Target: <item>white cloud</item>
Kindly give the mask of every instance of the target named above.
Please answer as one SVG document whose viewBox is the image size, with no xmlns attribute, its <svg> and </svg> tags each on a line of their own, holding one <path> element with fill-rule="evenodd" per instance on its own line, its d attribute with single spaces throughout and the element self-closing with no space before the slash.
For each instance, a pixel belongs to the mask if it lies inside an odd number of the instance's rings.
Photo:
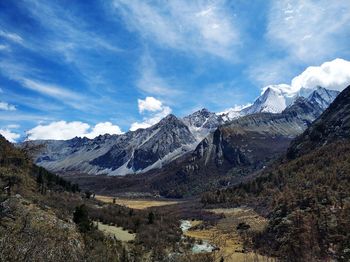
<svg viewBox="0 0 350 262">
<path fill-rule="evenodd" d="M 134 131 L 138 129 L 143 128 L 141 129 L 147 128 L 157 123 L 163 118 L 172 112 L 171 108 L 167 106 L 164 105 L 161 101 L 156 99 L 153 97 L 147 97 L 144 100 L 138 99 L 138 107 L 140 114 L 144 114 L 144 113 L 148 112 L 147 116 L 144 116 L 142 122 L 135 122 L 131 124 L 130 131 Z"/>
<path fill-rule="evenodd" d="M 5 38 L 9 40 L 17 43 L 21 43 L 23 42 L 23 38 L 17 34 L 9 32 L 6 32 L 2 30 L 0 30 L 0 36 Z"/>
<path fill-rule="evenodd" d="M 218 111 L 217 115 L 228 114 L 226 113 L 234 112 L 238 112 L 245 108 L 246 108 L 252 105 L 252 103 L 248 103 L 244 105 L 234 105 L 233 107 L 223 110 L 225 111 L 219 112 Z"/>
<path fill-rule="evenodd" d="M 295 1 L 285 0 L 279 1 L 272 1 L 272 6 L 269 14 L 268 21 L 267 37 L 273 43 L 282 47 L 287 51 L 288 55 L 301 61 L 308 62 L 319 62 L 335 55 L 339 51 L 348 49 L 348 41 L 344 41 L 344 36 L 349 36 L 350 18 L 350 5 L 348 0 L 338 0 L 332 4 L 327 0 L 321 0 L 317 1 L 311 0 L 297 0 Z"/>
<path fill-rule="evenodd" d="M 91 132 L 85 135 L 83 135 L 91 139 L 96 137 L 100 135 L 109 134 L 121 134 L 123 133 L 118 125 L 114 125 L 110 122 L 105 122 L 103 123 L 99 123 L 95 125 Z"/>
<path fill-rule="evenodd" d="M 350 61 L 342 60 L 344 59 L 337 59 L 324 63 L 320 66 L 312 66 L 308 67 L 305 71 L 296 77 L 292 79 L 291 85 L 293 90 L 298 90 L 303 87 L 304 88 L 312 88 L 320 86 L 330 89 L 341 91 L 349 85 L 350 85 Z"/>
<path fill-rule="evenodd" d="M 6 128 L 11 129 L 16 129 L 20 128 L 20 125 L 16 124 L 11 124 L 6 126 L 8 127 Z"/>
<path fill-rule="evenodd" d="M 183 0 L 175 1 L 156 2 L 156 4 L 151 4 L 150 2 L 122 0 L 114 0 L 114 6 L 121 15 L 131 29 L 136 30 L 144 37 L 161 45 L 184 51 L 197 53 L 202 52 L 225 58 L 232 58 L 233 51 L 240 41 L 240 35 L 235 22 L 234 14 L 228 11 L 224 1 L 187 1 Z"/>
<path fill-rule="evenodd" d="M 307 68 L 300 74 L 292 79 L 291 84 L 282 84 L 265 86 L 262 90 L 262 94 L 268 87 L 280 90 L 285 94 L 292 96 L 298 93 L 302 89 L 313 89 L 319 86 L 329 89 L 334 90 L 341 91 L 347 87 L 350 83 L 350 61 L 345 61 L 347 60 L 337 58 L 331 61 L 325 62 L 319 66 L 311 66 Z"/>
<path fill-rule="evenodd" d="M 162 102 L 153 97 L 146 97 L 144 100 L 140 99 L 138 99 L 138 108 L 140 113 L 142 113 L 145 111 L 149 111 L 153 112 L 162 110 Z"/>
<path fill-rule="evenodd" d="M 7 45 L 0 44 L 0 51 L 9 51 L 10 49 L 11 48 Z"/>
<path fill-rule="evenodd" d="M 28 137 L 26 138 L 29 140 L 46 140 L 50 139 L 59 140 L 65 140 L 70 139 L 76 137 L 84 137 L 93 138 L 99 135 L 107 134 L 120 134 L 122 133 L 119 127 L 109 122 L 100 123 L 96 125 L 91 129 L 89 124 L 78 121 L 69 122 L 63 121 L 56 121 L 58 122 L 53 122 L 47 125 L 39 125 L 30 130 L 26 132 Z"/>
<path fill-rule="evenodd" d="M 159 113 L 154 114 L 149 117 L 144 118 L 142 122 L 138 122 L 132 123 L 131 128 L 130 126 L 130 131 L 134 131 L 141 128 L 147 128 L 157 123 L 163 118 L 170 114 L 172 111 L 170 107 L 166 106 L 164 106 L 162 110 L 163 111 L 157 112 Z"/>
<path fill-rule="evenodd" d="M 15 111 L 16 109 L 17 108 L 13 105 L 9 104 L 6 102 L 0 102 L 0 110 L 11 111 Z"/>
<path fill-rule="evenodd" d="M 13 132 L 9 129 L 0 129 L 0 134 L 4 136 L 7 140 L 13 143 L 14 143 L 20 138 L 20 134 L 15 133 Z"/>
</svg>

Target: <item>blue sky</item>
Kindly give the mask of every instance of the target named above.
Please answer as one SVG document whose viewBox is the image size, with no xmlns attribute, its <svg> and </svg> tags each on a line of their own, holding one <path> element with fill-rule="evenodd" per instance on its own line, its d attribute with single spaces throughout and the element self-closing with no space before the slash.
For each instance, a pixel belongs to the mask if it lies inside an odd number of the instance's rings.
<svg viewBox="0 0 350 262">
<path fill-rule="evenodd" d="M 350 2 L 346 0 L 328 1 L 324 0 L 282 1 L 253 0 L 211 1 L 191 1 L 179 0 L 167 1 L 105 0 L 75 1 L 19 0 L 15 1 L 0 1 L 0 132 L 13 141 L 20 141 L 26 137 L 63 139 L 83 134 L 92 137 L 101 133 L 118 133 L 153 124 L 167 114 L 171 112 L 178 116 L 183 116 L 203 107 L 215 112 L 251 102 L 260 94 L 263 87 L 269 84 L 289 83 L 309 66 L 316 66 L 339 57 L 350 61 Z"/>
</svg>

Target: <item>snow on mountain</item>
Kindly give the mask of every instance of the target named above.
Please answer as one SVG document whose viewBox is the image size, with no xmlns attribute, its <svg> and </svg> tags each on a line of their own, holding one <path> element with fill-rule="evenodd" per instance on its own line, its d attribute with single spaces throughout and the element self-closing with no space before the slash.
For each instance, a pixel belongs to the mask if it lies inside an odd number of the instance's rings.
<svg viewBox="0 0 350 262">
<path fill-rule="evenodd" d="M 319 106 L 323 111 L 327 108 L 336 97 L 339 93 L 339 91 L 329 90 L 325 88 L 321 87 L 317 87 L 313 89 L 307 88 L 302 88 L 297 92 L 293 92 L 289 85 L 280 84 L 282 85 L 271 85 L 266 87 L 263 92 L 262 95 L 257 98 L 251 106 L 247 106 L 240 110 L 229 110 L 218 114 L 226 121 L 231 121 L 240 117 L 247 115 L 258 113 L 280 113 L 295 102 L 299 97 L 303 97 L 315 105 Z"/>
<path fill-rule="evenodd" d="M 326 89 L 321 87 L 317 87 L 307 98 L 311 103 L 316 104 L 321 108 L 324 110 L 328 108 L 329 106 L 334 100 L 338 95 L 340 93 L 339 91 L 331 90 Z"/>
<path fill-rule="evenodd" d="M 43 149 L 35 157 L 35 163 L 55 172 L 72 173 L 122 175 L 147 172 L 152 169 L 159 168 L 190 151 L 194 150 L 199 143 L 211 133 L 224 124 L 247 115 L 262 113 L 280 113 L 288 109 L 292 115 L 296 113 L 303 116 L 306 123 L 312 122 L 316 117 L 315 112 L 319 114 L 329 106 L 339 92 L 330 90 L 320 87 L 313 89 L 300 89 L 298 93 L 291 92 L 287 85 L 267 86 L 259 98 L 251 105 L 240 108 L 235 107 L 224 112 L 216 113 L 211 112 L 204 108 L 180 119 L 173 115 L 168 115 L 158 123 L 148 128 L 132 131 L 119 135 L 106 135 L 90 139 L 85 137 L 62 141 L 49 140 L 45 141 L 32 141 L 37 145 L 44 145 Z"/>
<path fill-rule="evenodd" d="M 294 95 L 288 91 L 287 85 L 272 85 L 266 87 L 262 95 L 256 99 L 254 103 L 249 107 L 243 109 L 241 112 L 243 115 L 247 115 L 251 114 L 264 112 L 275 113 L 279 113 L 283 111 L 286 107 L 292 103 L 294 99 Z"/>
<path fill-rule="evenodd" d="M 168 115 L 158 123 L 149 128 L 131 131 L 121 135 L 110 135 L 100 136 L 94 139 L 82 138 L 76 138 L 64 141 L 38 141 L 30 142 L 39 145 L 43 145 L 43 149 L 39 152 L 35 158 L 36 163 L 52 171 L 59 172 L 94 174 L 127 175 L 125 174 L 140 173 L 155 168 L 160 167 L 164 164 L 193 149 L 197 144 L 196 140 L 186 125 L 180 120 L 173 115 Z"/>
<path fill-rule="evenodd" d="M 251 106 L 253 104 L 246 104 L 248 105 L 239 106 L 235 105 L 234 107 L 227 109 L 225 111 L 217 113 L 216 114 L 222 118 L 225 122 L 228 122 L 238 118 L 242 116 L 243 116 L 242 111 L 243 109 Z"/>
<path fill-rule="evenodd" d="M 224 123 L 224 119 L 219 115 L 216 114 L 209 111 L 205 108 L 202 109 L 197 111 L 183 118 L 182 120 L 188 127 L 191 132 L 195 137 L 198 142 L 208 135 L 211 131 L 215 130 L 218 126 Z"/>
</svg>

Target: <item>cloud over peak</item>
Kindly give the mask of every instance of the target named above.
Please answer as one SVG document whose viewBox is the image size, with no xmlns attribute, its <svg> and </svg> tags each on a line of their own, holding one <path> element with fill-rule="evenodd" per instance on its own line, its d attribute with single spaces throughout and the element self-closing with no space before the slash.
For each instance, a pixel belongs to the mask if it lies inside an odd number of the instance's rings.
<svg viewBox="0 0 350 262">
<path fill-rule="evenodd" d="M 51 140 L 49 139 L 58 140 L 66 140 L 71 139 L 75 137 L 86 137 L 91 139 L 96 137 L 100 135 L 109 134 L 120 134 L 122 133 L 121 129 L 117 126 L 109 122 L 100 123 L 96 124 L 92 129 L 89 124 L 78 121 L 69 122 L 63 121 L 58 121 L 45 125 L 39 125 L 27 131 L 26 133 L 28 137 L 27 140 Z"/>
<path fill-rule="evenodd" d="M 263 94 L 267 88 L 276 89 L 280 91 L 285 94 L 292 96 L 298 93 L 302 89 L 307 90 L 314 89 L 318 86 L 333 90 L 341 91 L 347 87 L 350 83 L 350 61 L 345 60 L 338 58 L 331 61 L 325 62 L 318 66 L 311 66 L 306 68 L 302 73 L 297 76 L 293 78 L 290 84 L 283 84 L 271 85 L 265 86 L 262 90 Z"/>
<path fill-rule="evenodd" d="M 341 91 L 345 88 L 350 84 L 350 62 L 343 59 L 338 58 L 331 61 L 323 63 L 319 66 L 312 66 L 308 67 L 305 71 L 296 77 L 292 79 L 291 85 L 294 90 L 298 90 L 302 88 L 308 88 L 306 89 L 314 88 L 318 86 L 325 87 L 328 89 L 331 89 Z"/>
<path fill-rule="evenodd" d="M 146 97 L 144 100 L 140 99 L 138 99 L 138 108 L 140 113 L 142 113 L 145 111 L 152 111 L 150 112 L 160 111 L 162 108 L 162 102 L 153 97 Z"/>
<path fill-rule="evenodd" d="M 147 97 L 143 100 L 138 98 L 138 106 L 140 114 L 143 114 L 148 113 L 145 117 L 144 115 L 142 122 L 135 122 L 131 124 L 130 131 L 134 131 L 141 128 L 147 128 L 157 123 L 163 118 L 172 112 L 171 108 L 167 106 L 166 106 L 159 100 L 153 97 Z"/>
</svg>

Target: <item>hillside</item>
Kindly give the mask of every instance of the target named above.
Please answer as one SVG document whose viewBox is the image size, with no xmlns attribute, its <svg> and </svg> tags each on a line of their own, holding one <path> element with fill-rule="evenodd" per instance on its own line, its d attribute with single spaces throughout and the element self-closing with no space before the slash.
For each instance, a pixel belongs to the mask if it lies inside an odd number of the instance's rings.
<svg viewBox="0 0 350 262">
<path fill-rule="evenodd" d="M 238 183 L 245 180 L 247 175 L 251 175 L 256 171 L 260 170 L 274 160 L 284 154 L 290 143 L 293 138 L 305 130 L 317 116 L 321 113 L 319 109 L 315 107 L 305 100 L 299 100 L 280 114 L 262 113 L 250 115 L 235 120 L 218 128 L 201 141 L 194 151 L 171 163 L 162 169 L 147 173 L 150 177 L 150 181 L 152 189 L 159 190 L 162 195 L 177 197 L 183 195 L 196 194 L 212 188 L 216 188 Z"/>
<path fill-rule="evenodd" d="M 334 101 L 329 107 L 322 115 L 321 117 L 316 120 L 314 124 L 303 133 L 303 134 L 293 141 L 288 151 L 288 158 L 294 158 L 304 154 L 311 151 L 316 148 L 340 140 L 347 140 L 350 136 L 350 85 Z"/>
<path fill-rule="evenodd" d="M 348 122 L 350 99 L 348 86 L 338 97 L 324 113 L 300 136 L 294 140 L 288 152 L 295 152 L 292 160 L 287 158 L 276 163 L 268 168 L 257 178 L 249 182 L 234 186 L 228 189 L 205 194 L 201 197 L 203 203 L 210 206 L 230 206 L 245 205 L 252 206 L 269 218 L 269 223 L 264 232 L 254 236 L 252 247 L 272 256 L 276 256 L 287 261 L 322 261 L 329 260 L 348 261 L 350 257 L 349 249 L 350 237 L 349 233 L 350 203 L 350 136 L 348 130 Z M 316 139 L 312 139 L 313 132 L 319 132 L 320 136 Z M 320 124 L 325 128 L 321 131 L 317 131 Z"/>
<path fill-rule="evenodd" d="M 80 193 L 78 187 L 34 164 L 30 161 L 25 152 L 16 148 L 0 135 L 0 261 L 140 261 L 163 260 L 166 250 L 177 252 L 177 248 L 184 248 L 175 243 L 179 242 L 181 233 L 177 217 L 168 217 L 158 210 L 136 210 L 110 203 L 104 203 L 97 200 L 88 192 Z M 127 234 L 132 232 L 136 239 L 130 242 L 123 242 L 99 230 L 95 226 L 97 222 L 114 228 L 118 227 L 120 232 Z M 164 243 L 154 248 L 158 240 Z"/>
</svg>

